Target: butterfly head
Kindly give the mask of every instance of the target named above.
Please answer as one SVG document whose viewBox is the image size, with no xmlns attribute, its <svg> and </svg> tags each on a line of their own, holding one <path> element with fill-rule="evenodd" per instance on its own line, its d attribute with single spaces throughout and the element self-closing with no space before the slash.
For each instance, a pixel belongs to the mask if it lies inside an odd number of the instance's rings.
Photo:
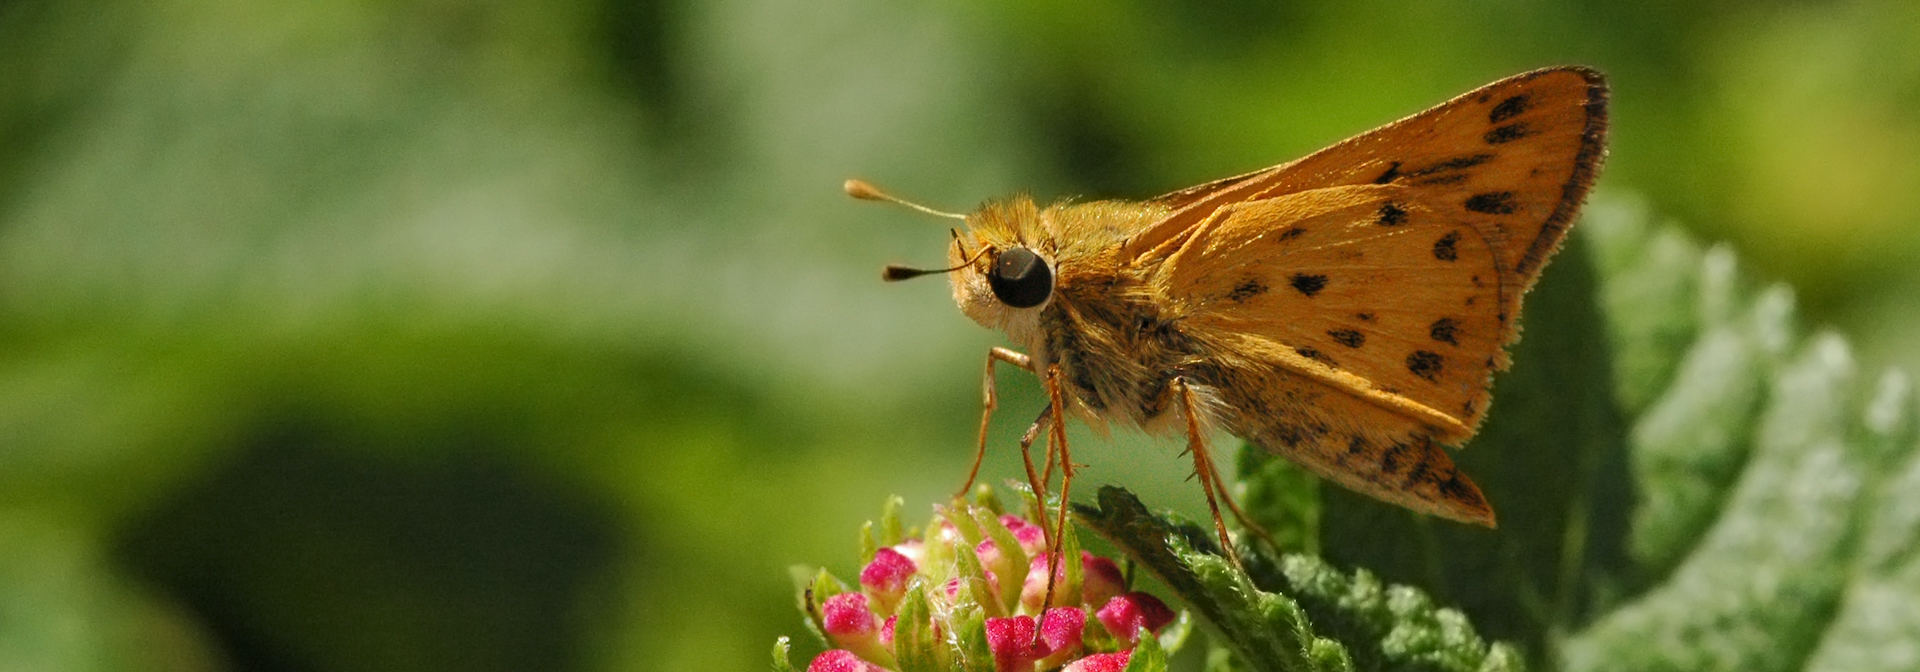
<svg viewBox="0 0 1920 672">
<path fill-rule="evenodd" d="M 1031 327 L 1039 313 L 1053 297 L 1058 275 L 1056 252 L 1038 232 L 1039 211 L 1029 198 L 1017 198 L 989 203 L 966 217 L 968 230 L 956 233 L 947 255 L 952 269 L 949 275 L 955 301 L 965 315 L 984 326 L 1014 333 Z"/>
<path fill-rule="evenodd" d="M 1056 275 L 1053 253 L 1040 222 L 1040 212 L 1031 199 L 1023 197 L 990 203 L 969 215 L 939 211 L 888 195 L 861 180 L 848 180 L 843 188 L 854 198 L 889 202 L 929 214 L 965 221 L 967 230 L 950 230 L 952 241 L 948 251 L 949 268 L 923 269 L 890 264 L 882 277 L 891 282 L 932 274 L 948 274 L 955 299 L 964 314 L 984 326 L 1015 332 L 1030 329 L 1037 313 L 1053 297 Z"/>
</svg>

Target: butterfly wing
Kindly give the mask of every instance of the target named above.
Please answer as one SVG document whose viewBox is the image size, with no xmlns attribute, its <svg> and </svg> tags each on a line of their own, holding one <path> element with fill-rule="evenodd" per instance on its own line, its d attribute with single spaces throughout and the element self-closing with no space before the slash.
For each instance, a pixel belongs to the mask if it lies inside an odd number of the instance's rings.
<svg viewBox="0 0 1920 672">
<path fill-rule="evenodd" d="M 1558 67 L 1518 74 L 1469 92 L 1433 108 L 1354 137 L 1293 162 L 1176 191 L 1155 198 L 1150 202 L 1175 208 L 1175 213 L 1128 241 L 1122 253 L 1138 258 L 1179 243 L 1194 227 L 1226 205 L 1329 186 L 1396 183 L 1449 192 L 1499 233 L 1504 244 L 1498 254 L 1526 287 L 1559 244 L 1597 174 L 1605 149 L 1608 91 L 1603 74 L 1583 67 Z"/>
<path fill-rule="evenodd" d="M 1490 374 L 1506 365 L 1505 345 L 1515 337 L 1520 299 L 1558 246 L 1597 171 L 1604 147 L 1606 89 L 1597 72 L 1566 67 L 1511 77 L 1289 164 L 1169 194 L 1156 201 L 1177 209 L 1124 247 L 1155 270 L 1154 281 L 1194 332 L 1220 335 L 1219 351 L 1236 353 L 1211 362 L 1223 401 L 1243 412 L 1236 433 L 1357 490 L 1428 513 L 1491 525 L 1492 510 L 1436 444 L 1455 444 L 1471 436 L 1488 407 Z"/>
</svg>

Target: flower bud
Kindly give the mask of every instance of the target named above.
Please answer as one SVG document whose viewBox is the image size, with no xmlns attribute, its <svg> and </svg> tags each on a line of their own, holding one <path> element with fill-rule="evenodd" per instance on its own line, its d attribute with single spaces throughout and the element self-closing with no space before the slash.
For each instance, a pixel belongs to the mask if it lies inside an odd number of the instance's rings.
<svg viewBox="0 0 1920 672">
<path fill-rule="evenodd" d="M 1061 594 L 1065 589 L 1066 571 L 1065 562 L 1057 560 L 1057 554 L 1043 553 L 1032 558 L 1022 591 L 1021 598 L 1022 605 L 1029 610 L 1038 611 L 1044 606 L 1051 606 L 1042 604 L 1049 589 L 1053 590 L 1052 605 L 1070 604 L 1073 599 Z M 1053 568 L 1052 579 L 1050 583 L 1048 571 L 1050 560 Z"/>
<path fill-rule="evenodd" d="M 1111 559 L 1082 551 L 1082 602 L 1090 607 L 1106 605 L 1112 598 L 1125 592 L 1125 578 L 1118 565 Z"/>
<path fill-rule="evenodd" d="M 868 608 L 866 595 L 859 593 L 841 593 L 828 598 L 821 607 L 822 627 L 831 643 L 837 647 L 851 651 L 868 660 L 890 660 L 891 656 L 880 642 L 878 620 Z"/>
<path fill-rule="evenodd" d="M 1040 527 L 1018 516 L 1010 514 L 1001 515 L 1000 521 L 1014 536 L 1028 556 L 1032 556 L 1040 554 L 1046 550 L 1045 531 Z"/>
<path fill-rule="evenodd" d="M 908 582 L 917 570 L 915 563 L 904 555 L 891 548 L 880 548 L 874 557 L 860 573 L 859 581 L 876 604 L 879 613 L 891 614 L 906 591 Z"/>
<path fill-rule="evenodd" d="M 886 672 L 883 668 L 863 660 L 850 651 L 839 649 L 833 649 L 824 652 L 815 657 L 807 667 L 807 672 Z"/>
<path fill-rule="evenodd" d="M 1056 668 L 1082 652 L 1083 644 L 1082 638 L 1087 616 L 1085 611 L 1075 606 L 1048 609 L 1038 623 L 1041 641 L 1045 644 L 1048 652 L 1040 662 L 1040 668 L 1047 669 Z"/>
<path fill-rule="evenodd" d="M 1091 655 L 1076 661 L 1063 668 L 1061 672 L 1121 672 L 1128 666 L 1132 650 Z"/>
<path fill-rule="evenodd" d="M 1131 646 L 1138 643 L 1141 629 L 1146 630 L 1150 635 L 1174 620 L 1174 612 L 1156 597 L 1143 592 L 1131 592 L 1113 598 L 1095 614 L 1107 631 L 1117 639 L 1127 642 Z"/>
<path fill-rule="evenodd" d="M 997 672 L 1011 672 L 1017 670 L 1030 670 L 1035 662 L 1047 654 L 1046 643 L 1035 636 L 1036 623 L 1032 617 L 1023 615 L 1009 617 L 989 618 L 984 622 L 988 644 L 994 658 Z"/>
</svg>

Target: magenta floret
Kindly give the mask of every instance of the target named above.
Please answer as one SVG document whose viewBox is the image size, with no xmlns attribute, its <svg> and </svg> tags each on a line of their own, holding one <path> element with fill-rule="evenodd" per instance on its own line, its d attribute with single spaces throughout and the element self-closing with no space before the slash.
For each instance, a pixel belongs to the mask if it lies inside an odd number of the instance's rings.
<svg viewBox="0 0 1920 672">
<path fill-rule="evenodd" d="M 1035 636 L 1036 623 L 1032 617 L 1024 615 L 989 619 L 985 621 L 986 638 L 995 661 L 998 672 L 1008 672 L 1031 669 L 1033 664 L 1048 653 L 1046 643 Z"/>
<path fill-rule="evenodd" d="M 840 649 L 833 649 L 824 652 L 815 657 L 807 667 L 807 672 L 885 672 L 884 669 L 863 660 L 851 651 Z"/>
<path fill-rule="evenodd" d="M 860 574 L 860 583 L 877 604 L 878 611 L 890 614 L 904 594 L 909 581 L 917 571 L 917 565 L 905 555 L 891 548 L 880 548 Z"/>
<path fill-rule="evenodd" d="M 1041 640 L 1049 650 L 1040 662 L 1042 668 L 1051 668 L 1066 662 L 1081 653 L 1083 648 L 1083 635 L 1087 618 L 1087 612 L 1078 607 L 1060 607 L 1047 610 L 1038 624 Z"/>
<path fill-rule="evenodd" d="M 1131 592 L 1114 597 L 1097 612 L 1096 616 L 1109 633 L 1130 645 L 1137 644 L 1142 630 L 1153 633 L 1175 620 L 1175 613 L 1156 597 L 1143 592 Z"/>
<path fill-rule="evenodd" d="M 1111 653 L 1095 654 L 1078 660 L 1063 668 L 1061 672 L 1122 672 L 1129 663 L 1132 650 Z"/>
</svg>

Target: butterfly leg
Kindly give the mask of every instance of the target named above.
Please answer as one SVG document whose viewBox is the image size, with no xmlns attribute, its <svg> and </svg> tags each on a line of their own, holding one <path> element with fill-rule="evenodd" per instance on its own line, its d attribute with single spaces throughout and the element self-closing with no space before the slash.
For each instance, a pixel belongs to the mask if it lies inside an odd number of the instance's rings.
<svg viewBox="0 0 1920 672">
<path fill-rule="evenodd" d="M 1062 487 L 1056 525 L 1056 532 L 1064 533 L 1070 485 L 1073 475 L 1073 467 L 1066 437 L 1064 422 L 1053 422 L 1049 445 L 1049 464 L 1053 460 L 1052 455 L 1057 454 L 1061 468 L 1061 483 Z M 1046 383 L 1051 409 L 1064 409 L 1063 396 L 1059 383 L 1060 373 L 1057 364 L 1048 368 Z"/>
<path fill-rule="evenodd" d="M 1036 499 L 1034 511 L 1043 511 L 1046 488 L 1046 482 L 1050 479 L 1050 475 L 1044 475 L 1036 471 L 1031 455 L 1030 448 L 1039 438 L 1042 432 L 1051 427 L 1054 419 L 1052 405 L 1047 405 L 1039 414 L 1023 435 L 1020 441 L 1021 454 L 1030 489 L 1035 493 Z M 1043 532 L 1046 527 L 1042 525 Z"/>
<path fill-rule="evenodd" d="M 1055 417 L 1055 421 L 1051 423 L 1048 438 L 1047 476 L 1043 476 L 1039 481 L 1042 486 L 1049 477 L 1056 455 L 1061 466 L 1061 491 L 1053 528 L 1049 533 L 1044 516 L 1044 494 L 1036 490 L 1036 514 L 1043 532 L 1048 536 L 1047 586 L 1042 601 L 1042 617 L 1044 621 L 1046 609 L 1052 605 L 1056 578 L 1062 558 L 1062 551 L 1073 466 L 1065 435 L 1064 423 L 1057 418 L 1057 409 L 1064 409 L 1063 396 L 1060 387 L 1060 373 L 1058 365 L 1051 365 L 1043 378 L 1049 399 L 1048 412 L 1043 417 Z M 1029 461 L 1028 471 L 1031 480 L 1034 472 Z M 1033 429 L 1041 429 L 1037 420 Z M 1033 438 L 1031 429 L 1028 438 Z M 1041 629 L 1036 628 L 1036 637 Z"/>
<path fill-rule="evenodd" d="M 1212 457 L 1199 423 L 1197 407 L 1192 390 L 1183 377 L 1174 377 L 1173 384 L 1181 402 L 1189 441 L 1187 451 L 1193 459 L 1196 477 L 1200 480 L 1216 529 L 1223 552 L 1229 560 L 1238 565 L 1239 561 L 1216 499 L 1227 495 L 1213 462 Z M 1230 506 L 1238 514 L 1238 508 L 1232 504 L 1231 498 L 1227 497 Z"/>
<path fill-rule="evenodd" d="M 983 412 L 979 427 L 976 455 L 965 482 L 955 497 L 964 497 L 975 483 L 986 452 L 988 431 L 991 418 L 997 406 L 995 367 L 997 362 L 1005 362 L 1031 372 L 1035 372 L 1030 356 L 1002 347 L 992 347 L 986 357 L 983 379 Z M 1028 432 L 1030 437 L 1037 432 L 1040 422 L 1036 420 L 1035 427 Z M 1023 454 L 1033 439 L 1023 439 Z M 1033 471 L 1030 458 L 1027 471 Z"/>
</svg>

